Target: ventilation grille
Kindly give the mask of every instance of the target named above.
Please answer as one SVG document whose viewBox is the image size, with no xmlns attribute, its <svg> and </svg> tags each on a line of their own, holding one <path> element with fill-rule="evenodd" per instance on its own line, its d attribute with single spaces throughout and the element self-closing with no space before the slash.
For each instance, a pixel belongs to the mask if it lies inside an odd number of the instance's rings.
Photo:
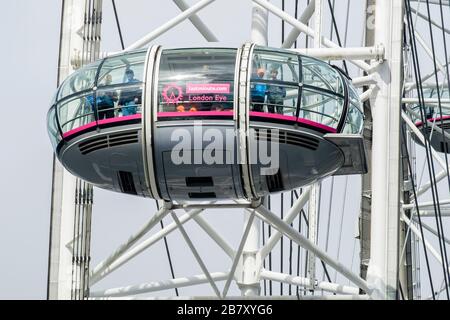
<svg viewBox="0 0 450 320">
<path fill-rule="evenodd" d="M 278 130 L 274 130 L 266 129 L 268 130 L 255 129 L 256 139 L 262 141 L 269 141 L 272 139 L 276 142 L 287 144 L 294 145 L 310 149 L 311 150 L 317 150 L 319 144 L 319 140 L 304 134 L 299 133 L 295 133 L 288 131 Z"/>
<path fill-rule="evenodd" d="M 448 130 L 450 129 L 450 122 L 444 122 L 441 126 L 441 124 L 440 120 L 436 120 L 436 125 L 435 123 L 434 131 L 435 131 L 439 133 L 440 128 L 441 129 Z M 432 123 L 429 123 L 426 129 L 424 128 L 428 134 L 431 132 L 433 125 Z"/>
<path fill-rule="evenodd" d="M 450 122 L 444 122 L 444 124 L 442 125 L 439 123 L 438 125 L 439 127 L 445 129 L 443 130 L 447 130 L 450 129 Z"/>
<path fill-rule="evenodd" d="M 131 172 L 123 171 L 118 171 L 118 176 L 120 188 L 122 192 L 128 194 L 137 195 L 137 193 L 134 182 L 133 176 Z"/>
<path fill-rule="evenodd" d="M 276 192 L 284 190 L 282 178 L 281 174 L 281 170 L 279 169 L 276 174 L 272 175 L 267 175 L 266 177 L 266 181 L 269 192 Z"/>
<path fill-rule="evenodd" d="M 115 133 L 102 136 L 90 139 L 79 144 L 79 149 L 82 154 L 85 155 L 100 149 L 122 145 L 134 143 L 138 143 L 138 131 L 129 131 L 127 132 Z"/>
</svg>

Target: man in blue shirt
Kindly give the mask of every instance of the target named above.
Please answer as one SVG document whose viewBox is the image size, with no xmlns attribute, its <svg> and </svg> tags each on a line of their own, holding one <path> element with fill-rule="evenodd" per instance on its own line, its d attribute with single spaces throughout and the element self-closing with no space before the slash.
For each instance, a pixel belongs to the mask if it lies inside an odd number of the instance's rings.
<svg viewBox="0 0 450 320">
<path fill-rule="evenodd" d="M 262 112 L 263 110 L 263 105 L 265 101 L 265 98 L 267 89 L 267 85 L 263 83 L 253 83 L 259 80 L 257 79 L 263 79 L 265 72 L 264 68 L 258 68 L 256 73 L 257 77 L 257 78 L 252 79 L 251 88 L 251 100 L 253 108 L 251 109 L 254 111 Z"/>
<path fill-rule="evenodd" d="M 131 90 L 126 90 L 122 91 L 121 97 L 119 101 L 119 105 L 124 106 L 120 109 L 122 110 L 122 115 L 125 116 L 132 115 L 136 114 L 137 110 L 137 106 L 140 102 L 140 96 L 141 88 L 134 88 Z M 137 83 L 140 81 L 134 78 L 134 73 L 132 69 L 127 69 L 125 73 L 127 79 L 126 83 Z"/>
</svg>

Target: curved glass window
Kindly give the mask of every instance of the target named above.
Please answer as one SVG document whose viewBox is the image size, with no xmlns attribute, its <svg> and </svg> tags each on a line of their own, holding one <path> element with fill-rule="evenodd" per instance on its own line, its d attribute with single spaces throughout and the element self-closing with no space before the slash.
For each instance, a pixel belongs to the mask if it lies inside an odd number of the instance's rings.
<svg viewBox="0 0 450 320">
<path fill-rule="evenodd" d="M 100 124 L 112 118 L 130 116 L 134 116 L 142 112 L 142 88 L 146 51 L 122 55 L 106 59 L 101 66 L 98 79 L 95 103 L 96 103 L 97 117 Z"/>
<path fill-rule="evenodd" d="M 56 106 L 61 128 L 63 134 L 86 125 L 96 126 L 109 121 L 113 118 L 127 116 L 133 116 L 139 114 L 142 109 L 142 85 L 146 51 L 141 51 L 133 53 L 125 54 L 105 59 L 86 66 L 75 72 L 64 81 L 58 93 Z"/>
<path fill-rule="evenodd" d="M 94 87 L 98 68 L 101 61 L 97 61 L 93 63 L 86 66 L 81 69 L 76 71 L 69 76 L 62 84 L 58 93 L 57 100 L 60 100 L 70 95 L 90 89 Z"/>
<path fill-rule="evenodd" d="M 329 65 L 319 60 L 303 56 L 302 57 L 302 61 L 303 83 L 305 86 L 309 86 L 326 90 L 336 93 L 340 95 L 344 95 L 344 89 L 342 79 L 339 73 L 333 68 Z"/>
<path fill-rule="evenodd" d="M 250 112 L 272 113 L 281 115 L 282 119 L 296 121 L 300 118 L 309 120 L 337 129 L 341 119 L 345 103 L 345 84 L 340 73 L 329 65 L 321 61 L 287 52 L 258 48 L 253 53 L 250 86 Z"/>
<path fill-rule="evenodd" d="M 158 108 L 158 117 L 164 119 L 164 114 L 176 112 L 182 114 L 189 115 L 190 112 L 224 112 L 223 115 L 230 114 L 233 109 L 234 93 L 234 77 L 236 57 L 236 49 L 208 48 L 201 49 L 185 49 L 163 50 L 159 70 L 158 95 L 159 99 Z"/>
<path fill-rule="evenodd" d="M 364 116 L 363 115 L 363 109 L 358 94 L 355 89 L 348 80 L 346 80 L 348 88 L 349 96 L 349 101 L 347 115 L 344 128 L 343 133 L 355 134 L 362 133 L 363 127 Z"/>
<path fill-rule="evenodd" d="M 250 78 L 250 111 L 257 112 L 275 113 L 285 115 L 295 116 L 297 107 L 299 77 L 299 60 L 296 54 L 284 53 L 259 49 L 255 49 L 252 60 L 252 66 Z"/>
<path fill-rule="evenodd" d="M 426 119 L 440 119 L 440 112 L 439 107 L 437 102 L 433 104 L 427 104 L 422 107 L 422 112 Z M 436 88 L 428 88 L 423 90 L 424 99 L 431 98 L 437 98 L 437 92 Z M 421 114 L 421 110 L 420 105 L 416 105 L 411 108 L 413 112 L 413 120 L 422 122 Z M 439 91 L 441 99 L 449 99 L 449 90 L 445 88 L 440 90 Z M 441 104 L 442 112 L 443 116 L 446 116 L 450 115 L 450 108 L 446 104 Z"/>
<path fill-rule="evenodd" d="M 307 119 L 336 129 L 338 125 L 341 116 L 344 103 L 344 98 L 328 93 L 312 89 L 303 89 L 302 94 L 299 118 Z"/>
<path fill-rule="evenodd" d="M 106 58 L 100 69 L 97 87 L 111 86 L 114 85 L 130 83 L 143 82 L 144 67 L 146 55 L 146 50 L 134 53 L 126 54 L 110 58 Z"/>
<path fill-rule="evenodd" d="M 89 123 L 95 121 L 94 110 L 94 93 L 88 93 L 88 94 L 77 96 L 71 99 L 69 99 L 57 104 L 58 115 L 62 132 L 65 133 L 69 131 L 77 128 L 81 126 Z"/>
<path fill-rule="evenodd" d="M 57 146 L 60 141 L 61 141 L 61 137 L 57 125 L 55 108 L 54 106 L 48 111 L 47 118 L 47 125 L 48 133 L 53 147 L 55 150 Z"/>
<path fill-rule="evenodd" d="M 251 116 L 267 117 L 297 122 L 306 119 L 327 126 L 331 129 L 338 129 L 347 98 L 348 111 L 345 126 L 346 132 L 361 132 L 363 115 L 358 95 L 349 81 L 327 63 L 287 51 L 256 46 L 251 57 L 250 80 L 249 86 L 250 100 L 249 111 Z M 49 111 L 48 118 L 49 133 L 54 137 L 52 143 L 57 143 L 60 129 L 63 138 L 80 130 L 71 131 L 83 126 L 95 127 L 115 121 L 139 118 L 142 111 L 142 96 L 145 59 L 147 55 L 147 51 L 137 51 L 106 58 L 81 68 L 68 77 L 60 87 L 53 103 L 56 107 Z M 158 119 L 163 120 L 196 114 L 200 116 L 233 116 L 236 59 L 237 49 L 229 48 L 190 48 L 163 50 L 160 61 L 158 75 Z"/>
</svg>

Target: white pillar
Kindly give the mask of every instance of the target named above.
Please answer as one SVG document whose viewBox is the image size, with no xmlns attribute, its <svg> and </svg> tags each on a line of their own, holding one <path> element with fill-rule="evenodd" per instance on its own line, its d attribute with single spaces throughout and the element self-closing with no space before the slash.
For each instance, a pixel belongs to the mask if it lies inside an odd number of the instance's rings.
<svg viewBox="0 0 450 320">
<path fill-rule="evenodd" d="M 377 70 L 379 74 L 379 92 L 371 101 L 373 120 L 372 174 L 371 245 L 369 266 L 367 276 L 369 287 L 374 288 L 373 297 L 381 299 L 396 299 L 397 279 L 400 197 L 400 130 L 401 93 L 402 73 L 402 37 L 403 15 L 403 0 L 377 0 L 375 10 L 375 43 L 384 45 L 386 49 L 386 59 Z"/>
<path fill-rule="evenodd" d="M 71 249 L 76 245 L 76 241 L 85 241 L 89 245 L 90 236 L 91 194 L 88 186 L 82 183 L 77 186 L 77 179 L 63 168 L 59 162 L 54 158 L 52 189 L 51 220 L 49 256 L 48 285 L 47 299 L 72 299 L 74 293 L 78 294 L 85 287 L 86 275 L 85 270 L 89 268 L 89 261 L 83 258 L 89 254 L 89 249 L 81 250 L 74 252 L 81 258 L 74 266 L 73 261 L 74 253 Z M 77 60 L 83 62 L 85 57 L 93 58 L 98 56 L 99 47 L 100 19 L 85 20 L 85 15 L 88 10 L 88 2 L 83 0 L 64 0 L 62 6 L 59 61 L 58 72 L 58 86 L 74 69 L 72 62 Z M 93 4 L 97 11 L 97 17 L 101 17 L 102 0 L 96 0 Z M 82 199 L 76 197 L 77 189 L 81 195 Z M 77 228 L 77 234 L 82 237 L 75 237 L 75 228 Z M 83 219 L 76 221 L 76 214 Z M 83 39 L 83 34 L 89 35 Z"/>
<path fill-rule="evenodd" d="M 317 244 L 317 232 L 318 234 L 317 225 L 318 215 L 320 207 L 321 182 L 316 182 L 311 187 L 310 197 L 308 207 L 308 238 L 312 243 Z M 307 268 L 308 277 L 311 283 L 314 283 L 316 276 L 316 256 L 313 252 L 309 251 L 308 253 Z"/>
<path fill-rule="evenodd" d="M 252 12 L 251 35 L 251 41 L 257 44 L 257 45 L 266 46 L 268 45 L 268 36 L 267 38 L 268 30 L 268 11 L 259 5 L 253 2 L 252 8 Z"/>
</svg>

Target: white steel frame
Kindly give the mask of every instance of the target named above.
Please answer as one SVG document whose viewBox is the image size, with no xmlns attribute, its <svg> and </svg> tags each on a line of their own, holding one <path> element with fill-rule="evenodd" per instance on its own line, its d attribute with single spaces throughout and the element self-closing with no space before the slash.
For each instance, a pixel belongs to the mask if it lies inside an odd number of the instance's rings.
<svg viewBox="0 0 450 320">
<path fill-rule="evenodd" d="M 92 291 L 83 298 L 102 299 L 154 299 L 141 295 L 170 289 L 209 283 L 215 295 L 211 298 L 227 299 L 232 298 L 260 298 L 262 280 L 269 280 L 301 287 L 315 292 L 315 296 L 272 296 L 273 299 L 395 299 L 398 281 L 397 274 L 399 249 L 404 245 L 397 242 L 400 218 L 408 225 L 417 237 L 421 237 L 413 223 L 402 213 L 404 209 L 415 209 L 410 205 L 401 205 L 400 196 L 402 182 L 400 178 L 400 128 L 403 120 L 413 133 L 423 141 L 424 137 L 411 121 L 407 113 L 401 111 L 401 103 L 413 104 L 418 101 L 414 98 L 401 98 L 401 89 L 412 90 L 415 86 L 414 82 L 406 83 L 402 77 L 402 54 L 403 0 L 376 0 L 375 39 L 374 47 L 342 48 L 332 41 L 324 37 L 322 32 L 323 0 L 312 0 L 297 20 L 267 0 L 253 0 L 251 38 L 253 43 L 267 45 L 268 14 L 273 14 L 293 27 L 282 46 L 289 49 L 302 32 L 314 40 L 314 48 L 292 50 L 326 60 L 346 59 L 366 74 L 353 80 L 354 86 L 367 88 L 361 95 L 362 101 L 370 100 L 372 106 L 374 138 L 373 146 L 371 239 L 371 255 L 367 279 L 363 279 L 319 247 L 315 242 L 314 223 L 307 239 L 290 225 L 309 202 L 309 217 L 313 223 L 318 210 L 318 185 L 305 188 L 283 219 L 263 205 L 261 199 L 250 201 L 242 200 L 230 203 L 164 203 L 145 225 L 120 246 L 108 257 L 90 270 L 89 286 L 92 286 L 175 230 L 180 232 L 202 270 L 202 274 L 109 289 Z M 310 270 L 308 278 L 266 270 L 262 263 L 283 236 L 287 237 L 310 253 Z M 200 0 L 190 7 L 182 0 L 173 0 L 183 12 L 127 47 L 125 51 L 141 48 L 183 21 L 189 19 L 207 41 L 219 41 L 196 14 L 215 0 Z M 183 225 L 191 220 L 199 225 L 230 259 L 230 264 L 226 270 L 210 272 L 207 268 Z M 237 248 L 233 248 L 203 217 L 209 209 L 226 208 L 238 213 L 243 211 L 244 219 L 242 236 Z M 73 210 L 73 190 L 68 177 L 63 188 L 56 183 L 53 191 L 54 197 L 63 199 L 63 203 L 54 204 L 60 212 L 64 211 L 66 221 L 61 223 L 59 232 L 70 238 L 61 238 L 51 249 L 50 264 L 63 269 L 65 262 L 62 256 L 58 259 L 54 257 L 55 250 L 63 251 L 73 234 L 67 231 L 72 223 L 70 214 Z M 352 282 L 353 286 L 321 281 L 317 279 L 314 271 L 316 258 L 321 260 Z M 71 291 L 66 283 L 72 279 L 67 273 L 64 278 L 50 277 L 49 287 L 57 285 L 61 288 L 48 297 L 55 299 L 69 299 Z M 260 243 L 261 220 L 271 226 L 274 231 L 263 247 Z M 65 13 L 75 20 L 82 18 L 75 13 L 83 1 L 72 0 Z M 156 225 L 166 216 L 171 216 L 174 222 L 145 238 Z M 434 150 L 433 157 L 444 170 L 435 177 L 437 182 L 449 174 L 441 157 Z M 228 292 L 232 280 L 241 288 L 242 297 L 229 297 Z M 420 203 L 423 218 L 430 214 L 428 203 Z M 419 196 L 430 190 L 431 183 L 425 183 L 418 191 Z M 438 252 L 426 241 L 428 247 L 438 261 L 443 261 Z M 429 49 L 418 34 L 420 43 L 428 53 Z M 220 281 L 226 282 L 222 290 L 216 285 Z M 333 296 L 319 294 L 323 291 L 338 294 Z M 445 67 L 439 62 L 439 72 L 445 72 Z M 314 29 L 309 26 L 310 18 L 314 18 Z M 450 207 L 443 211 L 445 216 L 450 215 Z M 62 47 L 71 40 L 62 38 Z M 75 28 L 68 31 L 74 38 Z M 432 228 L 427 227 L 432 234 L 437 234 Z M 150 121 L 152 115 L 146 114 L 146 119 Z M 434 75 L 426 75 L 424 81 Z M 419 17 L 424 18 L 419 12 L 415 12 Z M 151 96 L 145 103 L 151 103 Z M 62 173 L 55 170 L 55 176 Z M 442 98 L 442 103 L 450 103 Z M 187 297 L 193 299 L 206 297 Z M 150 54 L 156 54 L 156 48 Z"/>
</svg>

